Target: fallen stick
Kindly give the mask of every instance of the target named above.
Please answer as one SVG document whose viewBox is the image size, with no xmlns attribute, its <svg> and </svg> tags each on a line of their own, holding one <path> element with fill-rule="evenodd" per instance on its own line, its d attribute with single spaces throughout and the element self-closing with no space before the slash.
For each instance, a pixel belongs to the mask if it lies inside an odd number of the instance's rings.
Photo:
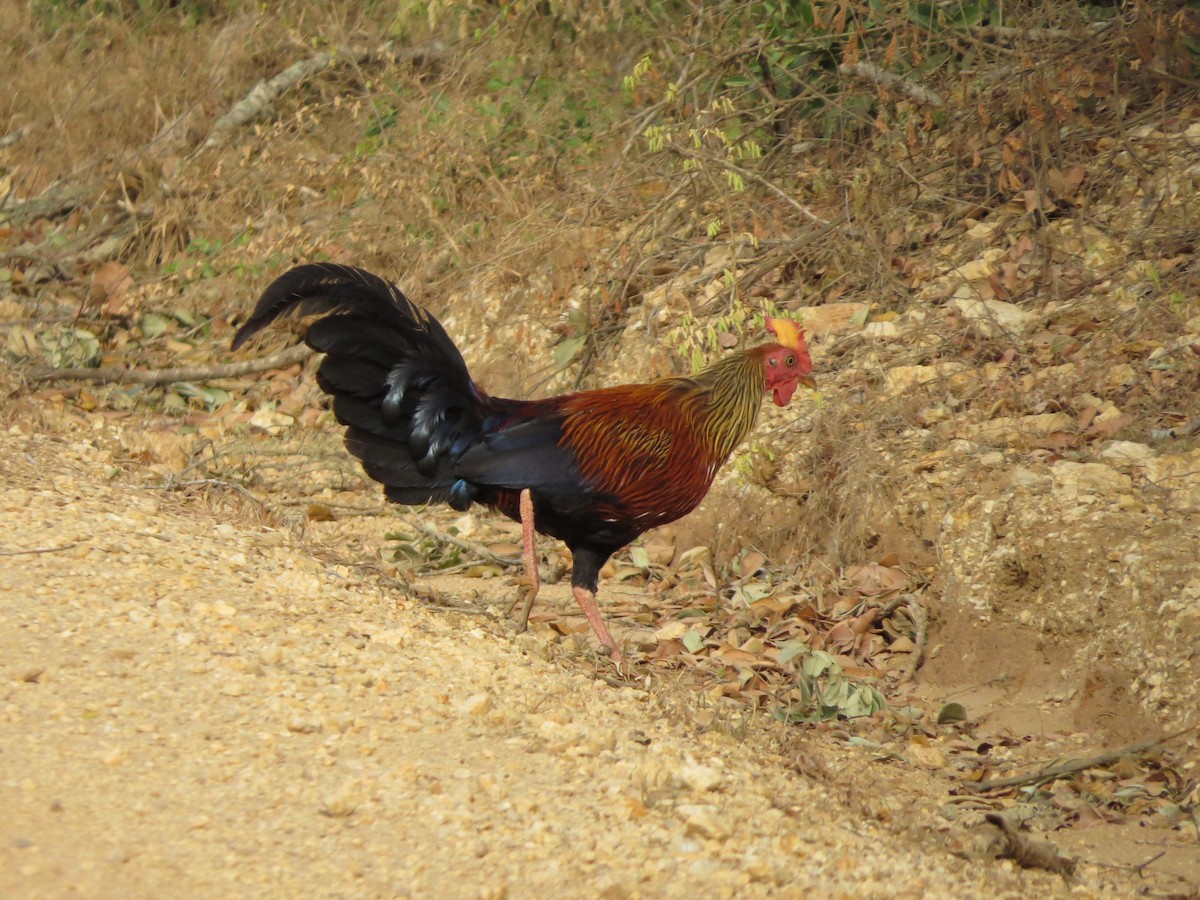
<svg viewBox="0 0 1200 900">
<path fill-rule="evenodd" d="M 919 103 L 935 107 L 943 107 L 943 101 L 938 94 L 893 73 L 888 72 L 869 62 L 843 63 L 838 68 L 839 73 L 858 77 L 889 88 Z"/>
<path fill-rule="evenodd" d="M 486 561 L 504 567 L 512 567 L 521 565 L 522 560 L 498 556 L 481 544 L 464 540 L 437 530 L 410 516 L 400 515 L 400 520 L 433 540 L 454 546 L 472 553 Z"/>
<path fill-rule="evenodd" d="M 1112 751 L 1095 756 L 1048 767 L 1032 773 L 974 784 L 964 782 L 963 786 L 973 791 L 982 792 L 995 789 L 1034 784 L 1051 780 L 1091 768 L 1103 766 L 1115 762 L 1125 756 L 1140 753 L 1179 738 L 1200 728 L 1200 722 L 1177 732 L 1160 738 L 1143 741 Z"/>
<path fill-rule="evenodd" d="M 243 361 L 205 366 L 192 366 L 164 369 L 125 369 L 113 367 L 52 369 L 48 368 L 33 369 L 25 375 L 31 381 L 70 380 L 81 380 L 99 383 L 121 383 L 162 384 L 199 381 L 240 376 L 289 366 L 307 358 L 313 351 L 305 345 L 300 344 L 271 355 Z"/>
<path fill-rule="evenodd" d="M 914 649 L 907 664 L 902 681 L 914 681 L 917 672 L 924 660 L 928 635 L 928 613 L 918 598 L 913 594 L 908 603 L 915 629 L 914 642 Z"/>
<path fill-rule="evenodd" d="M 304 80 L 332 66 L 343 64 L 358 64 L 376 59 L 392 52 L 391 41 L 378 48 L 339 46 L 329 51 L 324 51 L 290 66 L 271 78 L 258 82 L 246 96 L 215 122 L 203 147 L 208 148 L 219 146 L 227 141 L 235 131 L 253 121 L 284 92 Z M 395 54 L 399 58 L 407 59 L 415 64 L 441 57 L 445 52 L 445 45 L 435 41 L 426 46 Z"/>
</svg>

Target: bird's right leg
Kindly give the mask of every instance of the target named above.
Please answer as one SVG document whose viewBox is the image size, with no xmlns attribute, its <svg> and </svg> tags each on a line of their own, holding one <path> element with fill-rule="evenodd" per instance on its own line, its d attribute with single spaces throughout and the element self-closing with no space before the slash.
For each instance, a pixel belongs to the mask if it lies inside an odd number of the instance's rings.
<svg viewBox="0 0 1200 900">
<path fill-rule="evenodd" d="M 520 492 L 519 509 L 522 527 L 524 573 L 518 584 L 516 595 L 504 614 L 509 616 L 519 602 L 523 602 L 521 612 L 517 619 L 517 632 L 521 633 L 527 630 L 528 620 L 532 606 L 540 589 L 540 577 L 537 562 L 533 504 L 530 489 L 524 489 Z"/>
</svg>

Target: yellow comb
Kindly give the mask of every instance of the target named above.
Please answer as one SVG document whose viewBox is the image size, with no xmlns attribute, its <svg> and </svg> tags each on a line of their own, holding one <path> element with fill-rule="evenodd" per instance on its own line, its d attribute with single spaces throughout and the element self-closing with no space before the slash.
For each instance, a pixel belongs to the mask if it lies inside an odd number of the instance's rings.
<svg viewBox="0 0 1200 900">
<path fill-rule="evenodd" d="M 770 317 L 766 317 L 765 322 L 767 330 L 773 334 L 781 345 L 797 351 L 807 348 L 804 332 L 800 327 L 799 323 L 793 320 Z"/>
</svg>

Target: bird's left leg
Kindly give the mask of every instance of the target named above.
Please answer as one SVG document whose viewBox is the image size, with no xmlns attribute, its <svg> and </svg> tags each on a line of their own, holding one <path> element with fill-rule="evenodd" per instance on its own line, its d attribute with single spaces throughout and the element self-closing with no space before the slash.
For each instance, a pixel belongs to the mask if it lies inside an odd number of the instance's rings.
<svg viewBox="0 0 1200 900">
<path fill-rule="evenodd" d="M 524 489 L 520 492 L 519 509 L 522 527 L 524 573 L 518 584 L 516 595 L 504 614 L 509 616 L 519 601 L 524 603 L 517 619 L 517 633 L 526 631 L 531 608 L 540 589 L 540 577 L 537 563 L 533 505 L 530 489 Z"/>
<path fill-rule="evenodd" d="M 608 650 L 611 659 L 619 665 L 624 664 L 626 660 L 621 650 L 609 631 L 603 616 L 599 610 L 594 591 L 576 584 L 573 588 L 573 595 L 601 644 Z"/>
</svg>

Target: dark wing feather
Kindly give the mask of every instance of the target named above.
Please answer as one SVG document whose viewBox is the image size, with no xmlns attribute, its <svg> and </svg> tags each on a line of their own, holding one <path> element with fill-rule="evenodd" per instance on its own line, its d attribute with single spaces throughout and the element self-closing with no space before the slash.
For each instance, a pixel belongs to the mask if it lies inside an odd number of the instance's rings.
<svg viewBox="0 0 1200 900">
<path fill-rule="evenodd" d="M 470 481 L 491 487 L 519 490 L 526 487 L 553 492 L 571 491 L 584 492 L 587 488 L 581 481 L 579 466 L 573 449 L 562 441 L 562 416 L 531 403 L 530 413 L 536 410 L 536 414 L 511 420 L 490 430 L 460 458 L 455 468 L 456 472 Z"/>
</svg>

